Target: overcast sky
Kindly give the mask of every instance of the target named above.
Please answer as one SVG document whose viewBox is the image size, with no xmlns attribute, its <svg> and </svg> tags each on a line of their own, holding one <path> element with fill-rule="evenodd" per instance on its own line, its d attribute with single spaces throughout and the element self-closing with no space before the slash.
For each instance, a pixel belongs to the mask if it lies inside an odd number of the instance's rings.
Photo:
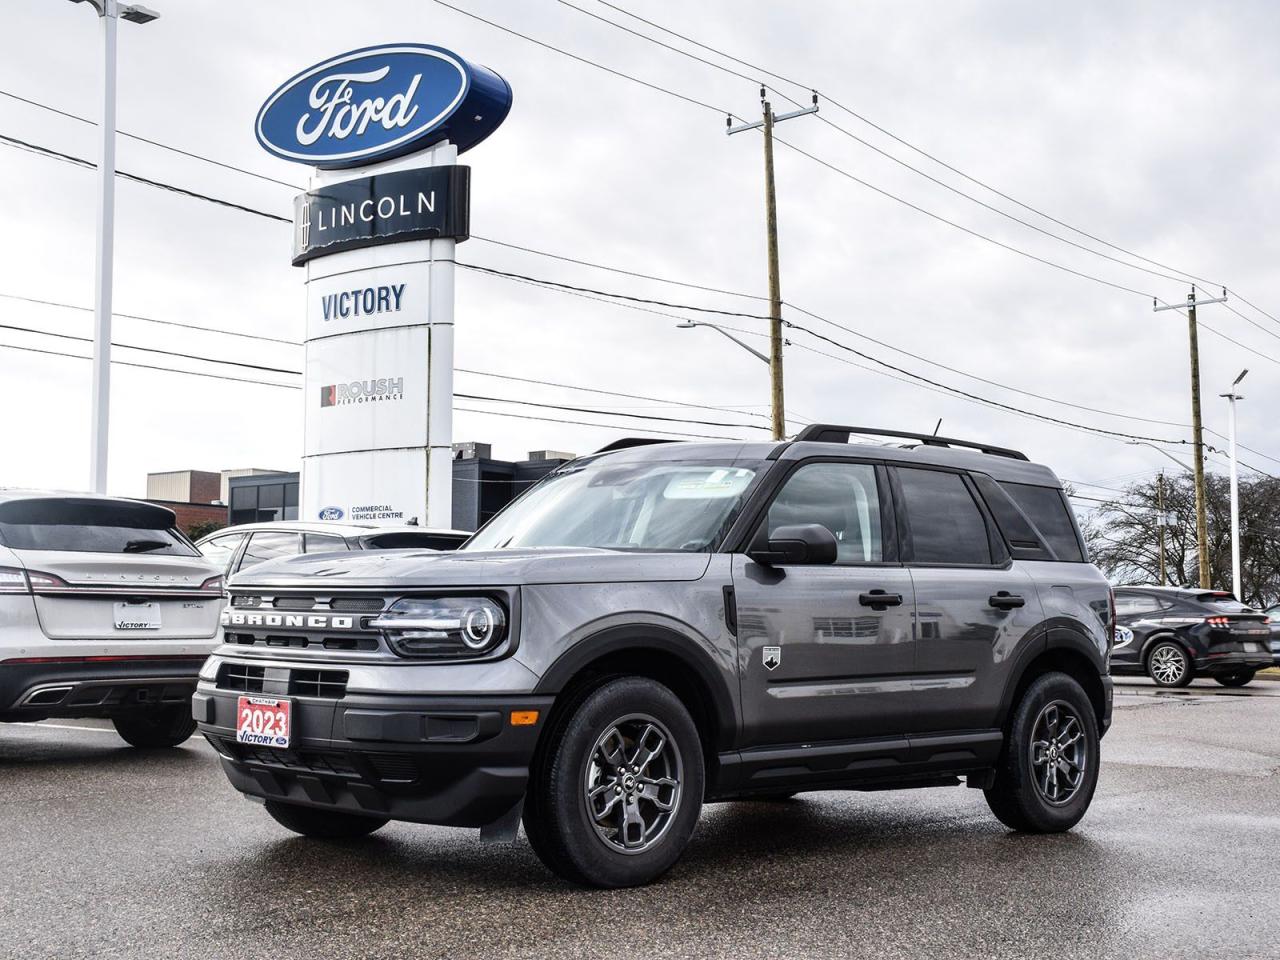
<svg viewBox="0 0 1280 960">
<path fill-rule="evenodd" d="M 1280 82 L 1274 63 L 1280 8 L 1274 3 L 1077 2 L 671 3 L 618 0 L 618 6 L 819 90 L 901 138 L 1011 196 L 1104 240 L 1228 287 L 1280 318 L 1280 243 L 1272 226 L 1280 180 Z M 299 185 L 306 169 L 269 157 L 255 142 L 252 123 L 262 99 L 294 72 L 347 49 L 395 40 L 439 44 L 500 72 L 514 87 L 514 108 L 502 129 L 463 158 L 472 166 L 474 235 L 759 297 L 766 292 L 761 141 L 756 133 L 725 137 L 723 116 L 567 58 L 425 0 L 398 2 L 150 0 L 163 17 L 150 25 L 120 24 L 119 129 Z M 1035 413 L 1116 431 L 1178 441 L 1190 438 L 1186 320 L 1172 312 L 1152 313 L 1150 295 L 1181 301 L 1188 285 L 1121 266 L 1025 228 L 919 177 L 810 115 L 779 126 L 780 138 L 913 204 L 1031 254 L 1139 291 L 1131 294 L 1052 268 L 936 221 L 779 144 L 777 157 L 783 298 L 897 349 L 1012 388 L 1157 423 L 1084 411 L 977 381 L 791 312 L 792 319 L 913 373 Z M 456 366 L 738 410 L 697 410 L 458 373 L 457 391 L 668 417 L 766 423 L 768 388 L 765 365 L 709 330 L 675 330 L 675 320 L 459 270 Z M 303 272 L 290 266 L 289 226 L 124 180 L 117 189 L 116 312 L 292 340 L 303 336 Z M 303 418 L 299 390 L 117 366 L 113 374 L 110 491 L 140 496 L 148 470 L 298 467 Z M 850 365 L 867 361 L 798 332 L 786 356 L 787 407 L 795 418 L 931 431 L 1020 448 L 1073 481 L 1113 486 L 1171 464 L 1153 450 L 1032 420 Z M 0 144 L 0 292 L 88 307 L 93 303 L 94 173 Z M 82 489 L 88 484 L 89 362 L 0 348 L 0 483 Z M 628 35 L 552 0 L 456 0 L 458 6 L 565 50 L 742 116 L 759 117 L 758 87 Z M 7 0 L 0 40 L 0 90 L 95 118 L 101 70 L 98 25 L 89 7 L 51 0 Z M 1244 346 L 1201 332 L 1206 427 L 1226 434 L 1225 389 L 1244 366 L 1241 442 L 1280 458 L 1278 359 L 1280 323 L 1233 299 L 1252 324 L 1216 305 L 1203 308 L 1200 320 Z M 588 427 L 458 411 L 454 439 L 489 441 L 503 458 L 546 447 L 585 453 L 636 429 L 619 417 L 461 400 L 458 406 L 610 424 Z M 758 315 L 764 304 L 533 257 L 474 239 L 460 246 L 458 259 L 588 287 Z M 119 169 L 286 216 L 293 190 L 120 138 Z M 302 349 L 119 318 L 116 341 L 186 353 L 300 370 Z M 1131 259 L 967 182 L 826 102 L 820 116 L 999 209 L 1121 259 Z M 0 133 L 83 157 L 97 155 L 93 128 L 0 96 Z M 88 337 L 92 314 L 0 298 L 0 323 Z M 298 379 L 120 350 L 115 358 L 285 383 Z M 88 344 L 0 328 L 0 343 L 87 355 Z M 683 432 L 766 437 L 765 431 L 665 424 Z M 573 0 L 592 12 L 655 33 L 594 0 Z M 726 317 L 724 323 L 762 333 L 763 320 Z M 1260 454 L 1241 454 L 1259 468 L 1280 469 Z"/>
</svg>

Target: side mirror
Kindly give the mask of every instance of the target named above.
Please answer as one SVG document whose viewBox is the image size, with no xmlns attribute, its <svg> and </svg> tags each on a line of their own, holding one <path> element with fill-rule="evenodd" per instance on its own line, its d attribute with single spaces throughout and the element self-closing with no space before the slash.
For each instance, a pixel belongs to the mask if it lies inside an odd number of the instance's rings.
<svg viewBox="0 0 1280 960">
<path fill-rule="evenodd" d="M 837 560 L 838 543 L 832 531 L 820 524 L 812 523 L 783 526 L 772 531 L 765 545 L 753 547 L 747 554 L 751 559 L 763 565 L 816 564 L 832 564 Z"/>
</svg>

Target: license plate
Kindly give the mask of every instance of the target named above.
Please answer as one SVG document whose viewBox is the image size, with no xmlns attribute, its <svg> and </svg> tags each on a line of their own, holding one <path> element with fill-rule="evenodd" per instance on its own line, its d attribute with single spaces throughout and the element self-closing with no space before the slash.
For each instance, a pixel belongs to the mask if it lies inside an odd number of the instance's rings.
<svg viewBox="0 0 1280 960">
<path fill-rule="evenodd" d="M 1243 644 L 1245 652 L 1254 653 L 1260 653 L 1264 651 L 1261 643 L 1251 642 L 1247 642 Z"/>
<path fill-rule="evenodd" d="M 115 602 L 113 616 L 114 628 L 121 630 L 158 630 L 161 626 L 161 616 L 159 604 L 154 602 Z"/>
<path fill-rule="evenodd" d="M 236 741 L 240 743 L 279 748 L 289 747 L 291 731 L 291 700 L 246 696 L 240 696 L 237 704 Z"/>
</svg>

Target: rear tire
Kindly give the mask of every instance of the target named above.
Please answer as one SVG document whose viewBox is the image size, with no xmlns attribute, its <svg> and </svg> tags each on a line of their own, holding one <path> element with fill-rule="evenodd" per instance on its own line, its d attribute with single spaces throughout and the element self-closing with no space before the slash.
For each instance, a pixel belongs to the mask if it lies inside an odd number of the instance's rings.
<svg viewBox="0 0 1280 960">
<path fill-rule="evenodd" d="M 366 836 L 386 825 L 388 819 L 302 806 L 267 800 L 264 805 L 271 817 L 288 829 L 303 836 L 320 839 L 352 839 Z"/>
<path fill-rule="evenodd" d="M 112 722 L 119 736 L 137 749 L 157 749 L 172 748 L 186 741 L 196 731 L 196 722 L 193 718 L 189 704 L 180 704 L 126 714 L 113 718 Z"/>
<path fill-rule="evenodd" d="M 1178 644 L 1168 639 L 1156 643 L 1149 652 L 1146 659 L 1147 674 L 1158 686 L 1168 688 L 1179 688 L 1187 686 L 1195 676 L 1194 665 L 1185 650 Z"/>
<path fill-rule="evenodd" d="M 1099 766 L 1099 738 L 1093 705 L 1078 682 L 1064 673 L 1050 672 L 1035 679 L 1014 709 L 993 786 L 984 791 L 990 809 L 1002 823 L 1014 830 L 1037 833 L 1063 832 L 1075 825 L 1089 808 L 1096 786 Z"/>
<path fill-rule="evenodd" d="M 632 677 L 608 681 L 573 706 L 550 731 L 546 749 L 532 771 L 522 822 L 534 851 L 548 868 L 570 882 L 604 888 L 631 887 L 651 882 L 672 867 L 682 853 L 696 825 L 703 800 L 705 772 L 701 742 L 697 728 L 684 705 L 668 688 L 648 678 Z"/>
<path fill-rule="evenodd" d="M 1247 669 L 1224 674 L 1215 675 L 1213 679 L 1223 686 L 1235 688 L 1247 686 L 1254 678 L 1257 670 Z"/>
</svg>

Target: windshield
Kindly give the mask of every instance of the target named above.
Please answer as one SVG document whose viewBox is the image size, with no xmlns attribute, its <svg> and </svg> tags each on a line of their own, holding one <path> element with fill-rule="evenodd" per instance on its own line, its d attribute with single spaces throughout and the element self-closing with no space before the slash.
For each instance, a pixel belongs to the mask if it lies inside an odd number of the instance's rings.
<svg viewBox="0 0 1280 960">
<path fill-rule="evenodd" d="M 566 546 L 595 547 L 628 550 L 703 552 L 713 549 L 738 513 L 759 464 L 739 461 L 650 461 L 617 463 L 608 457 L 553 475 L 506 508 L 468 542 L 464 550 Z"/>
</svg>

